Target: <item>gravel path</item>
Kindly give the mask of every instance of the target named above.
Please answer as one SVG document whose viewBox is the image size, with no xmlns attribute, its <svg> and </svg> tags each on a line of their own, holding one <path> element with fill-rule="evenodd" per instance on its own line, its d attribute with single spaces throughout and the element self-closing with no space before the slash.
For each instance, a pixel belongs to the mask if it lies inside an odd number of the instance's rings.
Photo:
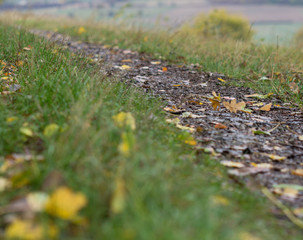
<svg viewBox="0 0 303 240">
<path fill-rule="evenodd" d="M 284 103 L 274 95 L 270 96 L 248 97 L 247 95 L 257 94 L 251 89 L 235 87 L 228 85 L 229 79 L 223 75 L 215 73 L 203 72 L 200 66 L 196 65 L 185 66 L 173 65 L 167 62 L 154 59 L 145 54 L 88 43 L 82 43 L 56 33 L 34 30 L 33 33 L 48 38 L 51 42 L 56 42 L 76 53 L 80 53 L 94 60 L 100 67 L 100 71 L 109 76 L 115 76 L 123 81 L 137 86 L 148 92 L 161 97 L 168 104 L 165 110 L 168 116 L 169 121 L 192 132 L 197 142 L 196 148 L 198 152 L 208 152 L 224 165 L 228 167 L 230 176 L 250 186 L 262 186 L 267 188 L 280 200 L 292 209 L 297 216 L 303 217 L 303 111 L 288 104 Z M 230 103 L 233 99 L 246 104 L 245 111 L 231 112 L 222 102 Z M 271 108 L 268 112 L 259 109 L 266 105 Z M 215 111 L 216 105 L 220 105 Z"/>
</svg>

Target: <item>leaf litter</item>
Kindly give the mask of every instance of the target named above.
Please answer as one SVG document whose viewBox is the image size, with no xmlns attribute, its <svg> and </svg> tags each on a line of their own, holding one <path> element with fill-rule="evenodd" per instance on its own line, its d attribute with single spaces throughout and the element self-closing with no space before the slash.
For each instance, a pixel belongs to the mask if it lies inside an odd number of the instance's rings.
<svg viewBox="0 0 303 240">
<path fill-rule="evenodd" d="M 205 72 L 199 64 L 187 64 L 183 58 L 176 65 L 161 60 L 153 59 L 150 55 L 99 45 L 74 41 L 60 34 L 36 30 L 33 33 L 43 36 L 54 42 L 64 45 L 73 52 L 89 57 L 93 56 L 95 63 L 102 62 L 100 66 L 102 72 L 110 76 L 114 74 L 124 82 L 138 86 L 145 92 L 161 98 L 168 104 L 163 108 L 167 114 L 167 121 L 192 134 L 195 140 L 188 140 L 190 145 L 215 157 L 229 169 L 229 173 L 246 182 L 247 178 L 263 186 L 263 193 L 293 221 L 292 215 L 283 209 L 284 204 L 291 210 L 302 213 L 303 205 L 303 195 L 300 190 L 288 187 L 292 185 L 303 187 L 302 166 L 299 164 L 303 162 L 303 114 L 302 110 L 282 101 L 272 93 L 262 94 L 248 88 L 231 86 L 226 83 L 232 80 L 222 74 Z M 115 186 L 117 198 L 112 200 L 112 212 L 118 212 L 123 210 L 122 202 L 123 194 L 120 179 Z M 135 129 L 133 121 L 128 115 L 117 117 L 115 121 L 117 125 L 128 125 L 131 129 Z M 296 93 L 297 89 L 294 84 L 289 87 Z M 285 186 L 282 189 L 276 186 Z M 296 216 L 302 217 L 303 213 Z M 264 189 L 269 189 L 268 193 Z"/>
</svg>

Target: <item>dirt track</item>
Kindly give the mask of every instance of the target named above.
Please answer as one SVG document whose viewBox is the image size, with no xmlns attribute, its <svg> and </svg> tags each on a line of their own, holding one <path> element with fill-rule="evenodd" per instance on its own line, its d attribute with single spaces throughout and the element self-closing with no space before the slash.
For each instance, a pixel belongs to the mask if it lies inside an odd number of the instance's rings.
<svg viewBox="0 0 303 240">
<path fill-rule="evenodd" d="M 86 43 L 81 43 L 65 37 L 59 34 L 39 31 L 33 33 L 46 37 L 51 41 L 62 44 L 73 52 L 80 53 L 90 58 L 99 65 L 100 71 L 109 76 L 117 77 L 122 81 L 137 86 L 146 92 L 162 98 L 167 104 L 165 111 L 170 122 L 178 127 L 192 132 L 197 142 L 193 144 L 198 154 L 208 152 L 224 165 L 228 167 L 230 176 L 234 179 L 249 186 L 262 186 L 267 188 L 286 205 L 293 209 L 297 209 L 297 215 L 303 218 L 303 210 L 299 212 L 298 208 L 303 208 L 303 114 L 301 110 L 279 100 L 278 96 L 270 96 L 264 99 L 257 99 L 246 95 L 256 94 L 252 89 L 232 87 L 227 83 L 231 80 L 221 74 L 205 72 L 197 65 L 174 65 L 167 62 L 162 62 L 147 55 L 117 48 L 109 49 L 104 46 Z M 243 111 L 231 112 L 222 102 L 230 103 L 234 98 L 239 102 L 243 101 L 252 112 Z M 260 107 L 271 103 L 270 111 L 261 111 Z M 217 100 L 219 108 L 215 109 L 212 103 Z M 214 92 L 221 95 L 221 99 L 215 96 Z M 199 161 L 204 161 L 202 156 Z"/>
</svg>

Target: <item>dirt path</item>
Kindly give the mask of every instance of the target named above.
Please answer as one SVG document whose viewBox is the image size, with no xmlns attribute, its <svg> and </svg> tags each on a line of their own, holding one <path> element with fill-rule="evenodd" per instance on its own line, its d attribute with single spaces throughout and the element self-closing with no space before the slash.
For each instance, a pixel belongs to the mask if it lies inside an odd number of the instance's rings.
<svg viewBox="0 0 303 240">
<path fill-rule="evenodd" d="M 255 93 L 252 89 L 231 87 L 226 83 L 230 80 L 221 74 L 203 72 L 199 66 L 184 66 L 172 65 L 166 62 L 153 59 L 147 55 L 117 48 L 111 49 L 104 46 L 74 41 L 59 34 L 40 31 L 32 31 L 36 34 L 46 37 L 50 40 L 64 45 L 73 52 L 82 53 L 91 58 L 100 65 L 100 71 L 110 76 L 116 76 L 123 81 L 136 85 L 144 90 L 162 98 L 168 104 L 166 108 L 168 118 L 178 126 L 192 131 L 198 143 L 196 147 L 198 152 L 208 152 L 217 158 L 223 165 L 227 166 L 230 176 L 245 183 L 249 186 L 265 186 L 278 198 L 285 204 L 291 207 L 299 217 L 303 217 L 303 157 L 303 112 L 299 109 L 293 108 L 288 104 L 282 102 L 273 95 L 263 99 L 259 99 L 247 96 Z M 251 113 L 241 111 L 233 112 L 223 106 L 222 102 L 231 102 L 234 98 L 239 102 L 244 101 L 247 109 L 253 110 Z M 270 110 L 266 111 L 259 110 L 262 106 L 272 103 Z M 217 95 L 221 94 L 221 100 L 213 95 L 215 91 Z M 217 102 L 220 108 L 213 110 Z"/>
</svg>

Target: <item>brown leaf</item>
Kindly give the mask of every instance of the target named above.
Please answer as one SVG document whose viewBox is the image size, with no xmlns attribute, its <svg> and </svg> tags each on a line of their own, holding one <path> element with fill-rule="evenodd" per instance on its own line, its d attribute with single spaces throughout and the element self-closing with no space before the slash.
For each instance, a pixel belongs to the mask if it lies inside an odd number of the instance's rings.
<svg viewBox="0 0 303 240">
<path fill-rule="evenodd" d="M 212 104 L 213 109 L 215 110 L 219 110 L 220 108 L 220 102 L 218 100 L 212 99 L 210 98 L 209 100 Z"/>
<path fill-rule="evenodd" d="M 295 82 L 291 82 L 289 85 L 291 90 L 292 90 L 293 93 L 298 94 L 299 92 L 299 87 Z"/>
<path fill-rule="evenodd" d="M 265 111 L 270 111 L 272 104 L 272 103 L 265 105 L 258 110 Z"/>
<path fill-rule="evenodd" d="M 243 101 L 238 103 L 237 104 L 236 99 L 232 100 L 229 104 L 229 102 L 223 102 L 223 105 L 229 110 L 231 111 L 229 112 L 237 113 L 237 111 L 240 111 L 244 109 L 246 105 L 244 101 L 243 103 Z"/>
<path fill-rule="evenodd" d="M 225 129 L 228 127 L 226 125 L 219 123 L 218 122 L 215 126 L 216 129 Z"/>
</svg>

